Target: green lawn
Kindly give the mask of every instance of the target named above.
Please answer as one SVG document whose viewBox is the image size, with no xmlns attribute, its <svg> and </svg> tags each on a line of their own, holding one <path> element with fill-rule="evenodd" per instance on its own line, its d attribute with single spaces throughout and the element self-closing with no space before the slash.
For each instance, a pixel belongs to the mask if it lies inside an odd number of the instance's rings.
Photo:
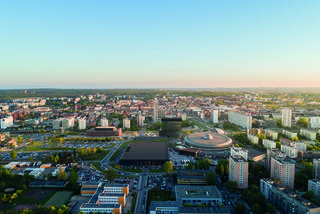
<svg viewBox="0 0 320 214">
<path fill-rule="evenodd" d="M 117 156 L 120 152 L 122 150 L 119 149 L 117 150 L 116 150 L 110 158 L 109 161 L 113 161 Z"/>
<path fill-rule="evenodd" d="M 100 160 L 104 159 L 106 155 L 111 151 L 107 150 L 104 150 L 100 153 L 96 152 L 97 153 L 92 153 L 86 156 L 81 157 L 83 161 L 99 160 Z"/>
<path fill-rule="evenodd" d="M 44 207 L 52 206 L 56 206 L 56 205 L 60 206 L 64 204 L 65 204 L 72 194 L 72 192 L 68 191 L 58 191 L 60 192 L 56 192 L 54 196 L 50 198 L 50 200 L 45 203 Z"/>
<path fill-rule="evenodd" d="M 102 172 L 106 171 L 101 168 L 101 163 L 97 162 L 95 162 L 91 164 L 95 167 L 94 168 L 101 172 Z"/>
</svg>

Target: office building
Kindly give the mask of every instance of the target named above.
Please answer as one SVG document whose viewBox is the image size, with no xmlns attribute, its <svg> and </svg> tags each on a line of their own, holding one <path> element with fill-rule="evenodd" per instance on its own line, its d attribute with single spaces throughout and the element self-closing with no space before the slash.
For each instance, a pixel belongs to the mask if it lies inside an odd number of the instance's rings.
<svg viewBox="0 0 320 214">
<path fill-rule="evenodd" d="M 117 136 L 121 136 L 122 134 L 122 129 L 120 128 L 118 129 L 114 127 L 95 127 L 97 128 L 93 128 L 87 131 L 86 134 L 88 136 L 96 137 L 100 137 Z"/>
<path fill-rule="evenodd" d="M 308 191 L 313 191 L 317 197 L 318 199 L 320 196 L 320 180 L 316 179 L 310 179 L 312 180 L 308 180 Z"/>
<path fill-rule="evenodd" d="M 292 188 L 294 188 L 294 182 L 295 164 L 293 163 L 287 162 L 283 160 L 279 159 L 271 158 L 271 168 L 270 177 L 274 178 L 280 181 L 280 184 L 287 187 Z"/>
<path fill-rule="evenodd" d="M 178 169 L 177 174 L 177 184 L 180 185 L 206 185 L 206 176 L 209 172 L 208 170 L 196 169 Z"/>
<path fill-rule="evenodd" d="M 250 114 L 239 112 L 232 111 L 228 112 L 228 118 L 229 122 L 239 126 L 243 128 L 252 128 L 252 116 Z"/>
<path fill-rule="evenodd" d="M 316 140 L 317 131 L 310 129 L 300 129 L 300 135 L 305 137 L 310 140 Z"/>
<path fill-rule="evenodd" d="M 283 186 L 278 184 L 271 179 L 267 178 L 265 179 L 261 179 L 260 182 L 260 191 L 265 195 L 267 204 L 268 203 L 272 203 L 276 208 L 277 209 L 281 211 L 281 213 L 292 214 L 301 214 L 316 213 L 320 213 L 320 208 L 309 201 L 303 198 L 295 193 L 290 191 Z"/>
<path fill-rule="evenodd" d="M 264 138 L 262 143 L 265 148 L 270 149 L 275 149 L 276 147 L 276 142 L 275 142 L 271 140 L 265 139 Z"/>
<path fill-rule="evenodd" d="M 320 117 L 309 117 L 308 120 L 308 124 L 309 128 L 314 129 L 319 129 L 320 127 Z"/>
<path fill-rule="evenodd" d="M 229 180 L 232 181 L 236 181 L 238 185 L 238 188 L 241 189 L 248 188 L 248 169 L 249 167 L 248 162 L 243 156 L 237 155 L 233 155 L 229 157 Z"/>
<path fill-rule="evenodd" d="M 218 120 L 219 114 L 219 110 L 213 109 L 211 112 L 211 116 L 213 124 L 214 123 L 218 123 L 219 121 Z"/>
<path fill-rule="evenodd" d="M 281 112 L 282 116 L 281 118 L 282 120 L 282 126 L 287 127 L 291 127 L 292 117 L 292 113 L 291 109 L 285 108 L 284 109 L 283 108 Z"/>
<path fill-rule="evenodd" d="M 123 121 L 123 130 L 128 129 L 130 129 L 130 119 L 126 118 L 124 118 Z"/>
<path fill-rule="evenodd" d="M 162 123 L 162 127 L 160 131 L 159 132 L 159 136 L 170 137 L 174 138 L 178 138 L 180 137 L 180 133 L 181 129 L 182 119 L 180 118 L 163 118 L 161 119 Z"/>
<path fill-rule="evenodd" d="M 151 201 L 150 207 L 149 210 L 149 214 L 179 214 L 179 203 L 175 201 Z"/>
<path fill-rule="evenodd" d="M 79 129 L 82 130 L 86 129 L 86 119 L 84 118 L 80 118 L 79 121 Z"/>
<path fill-rule="evenodd" d="M 109 127 L 108 120 L 105 118 L 101 118 L 100 123 L 102 128 L 103 127 Z"/>
<path fill-rule="evenodd" d="M 158 99 L 156 98 L 154 98 L 153 107 L 153 122 L 156 123 L 158 122 L 158 112 L 159 108 L 158 103 Z"/>
<path fill-rule="evenodd" d="M 184 204 L 191 204 L 192 206 L 196 206 L 202 203 L 207 205 L 208 206 L 213 206 L 219 204 L 217 203 L 222 203 L 222 198 L 216 186 L 202 186 L 182 185 L 176 185 L 175 188 L 175 192 L 176 200 L 180 207 L 183 207 Z"/>
</svg>

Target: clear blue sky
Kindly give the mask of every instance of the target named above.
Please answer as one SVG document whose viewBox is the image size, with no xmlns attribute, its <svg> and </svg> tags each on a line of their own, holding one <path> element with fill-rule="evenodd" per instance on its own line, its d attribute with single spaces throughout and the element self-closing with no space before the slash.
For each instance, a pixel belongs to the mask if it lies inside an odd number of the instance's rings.
<svg viewBox="0 0 320 214">
<path fill-rule="evenodd" d="M 2 0 L 0 6 L 0 88 L 48 87 L 71 88 L 111 88 L 124 87 L 129 88 L 178 87 L 256 87 L 319 86 L 320 72 L 320 0 L 301 1 L 291 0 L 267 0 L 263 1 L 225 0 L 190 0 L 148 0 L 142 1 L 100 0 L 51 0 Z"/>
</svg>

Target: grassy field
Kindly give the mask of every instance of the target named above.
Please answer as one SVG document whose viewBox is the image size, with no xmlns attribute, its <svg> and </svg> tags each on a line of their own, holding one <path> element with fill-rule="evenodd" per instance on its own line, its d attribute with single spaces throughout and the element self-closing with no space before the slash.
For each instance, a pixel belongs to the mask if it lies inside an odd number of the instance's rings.
<svg viewBox="0 0 320 214">
<path fill-rule="evenodd" d="M 50 200 L 45 203 L 44 207 L 52 206 L 56 206 L 56 205 L 60 206 L 64 204 L 65 204 L 72 194 L 72 192 L 68 191 L 59 191 L 58 193 L 57 191 L 53 197 L 52 196 Z"/>
<path fill-rule="evenodd" d="M 109 150 L 105 151 L 107 150 L 104 150 L 100 153 L 92 153 L 86 156 L 83 156 L 82 159 L 84 161 L 99 160 L 100 160 L 104 159 L 106 155 L 110 152 Z"/>
<path fill-rule="evenodd" d="M 109 161 L 113 161 L 117 156 L 120 152 L 121 151 L 119 148 L 118 151 L 117 149 L 111 157 L 110 157 Z"/>
</svg>

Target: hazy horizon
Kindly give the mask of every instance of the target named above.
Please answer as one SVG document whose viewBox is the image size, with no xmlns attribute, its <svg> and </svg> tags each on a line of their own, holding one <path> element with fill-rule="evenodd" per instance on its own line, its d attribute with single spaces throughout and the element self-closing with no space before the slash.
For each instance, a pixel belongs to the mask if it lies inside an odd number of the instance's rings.
<svg viewBox="0 0 320 214">
<path fill-rule="evenodd" d="M 0 22 L 2 29 L 0 36 L 0 89 L 50 88 L 66 88 L 70 89 L 83 88 L 247 88 L 269 87 L 274 88 L 290 87 L 301 88 L 319 87 L 320 71 L 320 28 L 317 27 L 320 21 L 320 2 L 315 0 L 305 1 L 211 1 L 207 0 L 199 2 L 195 1 L 104 1 L 100 0 L 92 1 L 29 1 L 0 1 Z"/>
</svg>

